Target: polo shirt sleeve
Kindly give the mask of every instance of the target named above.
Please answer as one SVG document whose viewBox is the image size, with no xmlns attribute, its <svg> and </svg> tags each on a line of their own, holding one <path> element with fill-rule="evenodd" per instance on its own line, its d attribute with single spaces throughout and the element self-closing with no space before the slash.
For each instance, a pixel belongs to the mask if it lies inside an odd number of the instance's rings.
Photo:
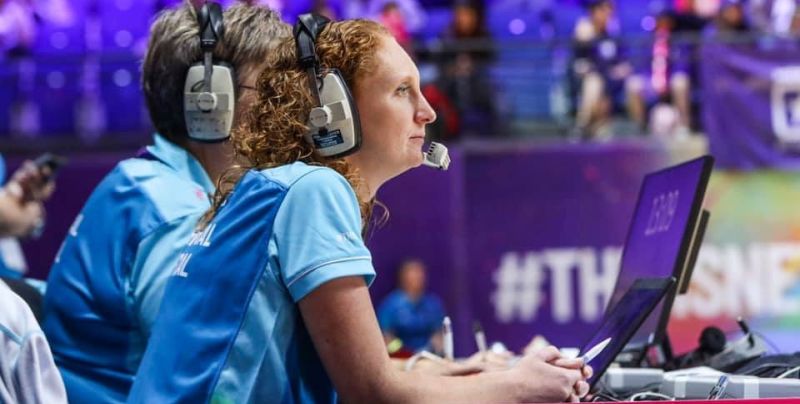
<svg viewBox="0 0 800 404">
<path fill-rule="evenodd" d="M 351 276 L 362 276 L 368 286 L 375 276 L 370 254 L 361 237 L 361 220 L 358 202 L 350 184 L 334 170 L 319 168 L 303 175 L 290 186 L 276 216 L 270 245 L 273 262 L 277 262 L 279 276 L 296 303 L 308 294 L 323 284 L 334 279 Z"/>
</svg>

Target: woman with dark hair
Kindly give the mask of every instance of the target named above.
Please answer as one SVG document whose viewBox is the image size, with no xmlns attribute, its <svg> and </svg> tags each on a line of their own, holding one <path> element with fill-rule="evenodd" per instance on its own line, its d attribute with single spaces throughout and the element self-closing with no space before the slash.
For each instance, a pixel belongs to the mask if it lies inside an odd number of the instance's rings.
<svg viewBox="0 0 800 404">
<path fill-rule="evenodd" d="M 156 325 L 129 400 L 135 402 L 337 402 L 337 392 L 342 402 L 547 401 L 576 400 L 588 391 L 581 360 L 563 359 L 554 348 L 526 356 L 507 370 L 451 378 L 398 370 L 389 358 L 367 288 L 376 274 L 362 237 L 380 186 L 391 178 L 420 165 L 426 125 L 436 116 L 420 92 L 418 70 L 403 48 L 378 23 L 358 20 L 330 23 L 314 35 L 320 71 L 336 68 L 354 96 L 363 136 L 361 148 L 345 157 L 324 157 L 306 138 L 310 129 L 310 112 L 319 105 L 305 68 L 298 60 L 296 42 L 288 40 L 279 45 L 257 83 L 259 98 L 244 129 L 234 135 L 235 148 L 248 163 L 232 169 L 219 186 L 212 208 L 197 235 L 190 241 L 167 287 Z"/>
</svg>

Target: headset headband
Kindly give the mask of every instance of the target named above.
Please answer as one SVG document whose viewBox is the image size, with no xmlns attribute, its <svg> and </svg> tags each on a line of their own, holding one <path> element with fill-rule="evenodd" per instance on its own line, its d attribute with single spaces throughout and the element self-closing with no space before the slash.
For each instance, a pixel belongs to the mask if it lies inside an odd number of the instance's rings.
<svg viewBox="0 0 800 404">
<path fill-rule="evenodd" d="M 222 38 L 224 34 L 224 28 L 222 11 L 221 7 L 218 3 L 212 2 L 210 3 L 204 3 L 200 9 L 198 15 L 198 23 L 200 30 L 200 45 L 203 52 L 205 70 L 203 83 L 204 91 L 211 92 L 211 83 L 213 68 L 213 52 L 218 40 Z"/>
<path fill-rule="evenodd" d="M 205 3 L 201 8 L 198 14 L 198 22 L 201 34 L 201 49 L 205 52 L 209 52 L 213 50 L 218 40 L 223 37 L 224 31 L 223 16 L 221 6 L 217 3 Z"/>
<path fill-rule="evenodd" d="M 294 33 L 298 59 L 299 64 L 308 74 L 313 94 L 318 104 L 322 104 L 319 93 L 317 78 L 319 75 L 319 59 L 315 49 L 315 43 L 319 34 L 330 21 L 327 17 L 314 14 L 303 14 L 298 17 L 298 21 L 294 27 Z"/>
</svg>

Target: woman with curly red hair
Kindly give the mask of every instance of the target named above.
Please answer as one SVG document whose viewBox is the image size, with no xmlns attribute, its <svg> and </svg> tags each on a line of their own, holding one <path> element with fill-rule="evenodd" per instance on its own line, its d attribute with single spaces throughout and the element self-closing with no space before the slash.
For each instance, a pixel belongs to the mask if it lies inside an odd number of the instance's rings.
<svg viewBox="0 0 800 404">
<path fill-rule="evenodd" d="M 422 163 L 425 126 L 437 118 L 419 89 L 419 74 L 413 61 L 384 28 L 374 22 L 357 20 L 322 24 L 315 41 L 320 70 L 337 69 L 354 96 L 363 137 L 359 150 L 345 157 L 325 157 L 308 139 L 311 110 L 320 104 L 297 54 L 299 46 L 289 39 L 278 46 L 257 84 L 259 98 L 246 125 L 234 135 L 235 149 L 247 163 L 232 169 L 219 186 L 215 202 L 202 227 L 189 244 L 168 285 L 155 328 L 129 399 L 134 402 L 337 402 L 337 394 L 343 402 L 548 401 L 576 400 L 588 390 L 580 360 L 561 359 L 554 349 L 526 356 L 509 369 L 457 377 L 436 376 L 398 369 L 390 361 L 367 289 L 375 274 L 362 234 L 369 220 L 377 191 L 386 181 Z"/>
</svg>

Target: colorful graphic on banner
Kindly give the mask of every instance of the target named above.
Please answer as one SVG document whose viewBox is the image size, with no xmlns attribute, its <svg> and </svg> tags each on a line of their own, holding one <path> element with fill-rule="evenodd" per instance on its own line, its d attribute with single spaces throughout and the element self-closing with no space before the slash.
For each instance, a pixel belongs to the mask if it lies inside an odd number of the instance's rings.
<svg viewBox="0 0 800 404">
<path fill-rule="evenodd" d="M 800 326 L 800 211 L 796 202 L 800 199 L 800 174 L 774 171 L 749 172 L 717 172 L 712 177 L 706 202 L 706 206 L 712 213 L 704 243 L 699 256 L 688 294 L 676 300 L 669 331 L 680 352 L 695 348 L 699 333 L 705 325 L 714 324 L 727 331 L 735 331 L 739 328 L 734 321 L 737 315 L 747 319 L 751 329 L 764 335 L 772 345 L 783 351 L 795 351 L 800 349 L 800 341 L 797 337 Z"/>
</svg>

